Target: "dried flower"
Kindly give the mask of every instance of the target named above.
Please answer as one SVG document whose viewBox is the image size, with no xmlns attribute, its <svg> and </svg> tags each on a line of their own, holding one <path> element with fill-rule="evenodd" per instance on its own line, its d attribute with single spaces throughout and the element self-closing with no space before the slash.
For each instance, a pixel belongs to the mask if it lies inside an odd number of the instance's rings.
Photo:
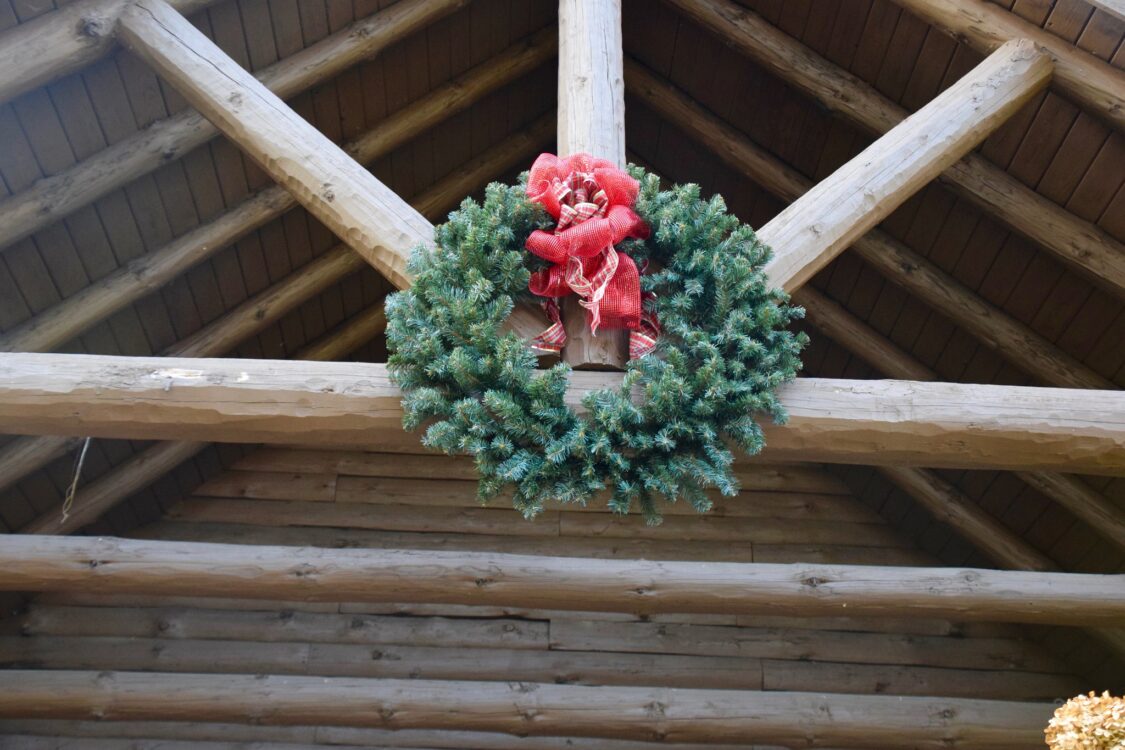
<svg viewBox="0 0 1125 750">
<path fill-rule="evenodd" d="M 1125 750 L 1125 698 L 1112 696 L 1107 690 L 1099 698 L 1094 692 L 1073 698 L 1056 710 L 1045 732 L 1047 744 L 1053 750 Z"/>
</svg>

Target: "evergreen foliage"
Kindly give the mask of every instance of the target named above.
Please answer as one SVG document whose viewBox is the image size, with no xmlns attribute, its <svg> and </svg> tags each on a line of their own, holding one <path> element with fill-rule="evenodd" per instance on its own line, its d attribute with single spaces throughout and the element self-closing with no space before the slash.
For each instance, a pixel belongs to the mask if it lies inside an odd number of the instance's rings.
<svg viewBox="0 0 1125 750">
<path fill-rule="evenodd" d="M 585 418 L 564 403 L 570 367 L 564 364 L 536 371 L 537 358 L 517 335 L 500 331 L 517 298 L 528 297 L 529 272 L 543 263 L 522 248 L 531 230 L 551 227 L 551 217 L 525 198 L 524 186 L 489 185 L 482 205 L 468 198 L 436 231 L 435 248 L 416 250 L 409 268 L 415 279 L 412 289 L 394 295 L 387 301 L 389 370 L 404 392 L 404 426 L 411 430 L 427 425 L 422 443 L 449 453 L 465 452 L 475 456 L 481 502 L 511 491 L 514 506 L 531 518 L 550 500 L 584 504 L 605 487 L 611 489 L 610 509 L 623 513 L 638 508 L 651 524 L 660 520 L 656 499 L 686 500 L 702 513 L 710 508 L 706 487 L 732 496 L 739 489 L 731 471 L 733 456 L 723 438 L 750 454 L 759 453 L 765 441 L 754 415 L 767 414 L 780 423 L 786 417 L 774 389 L 796 376 L 806 338 L 786 329 L 804 311 L 789 305 L 786 293 L 769 287 L 761 269 L 771 254 L 750 229 L 728 213 L 721 197 L 701 201 L 698 185 L 684 185 L 661 191 L 657 176 L 629 167 L 642 186 L 634 209 L 653 228 L 650 240 L 629 240 L 619 246 L 640 263 L 649 259 L 662 270 L 641 277 L 663 331 L 656 352 L 629 363 L 622 389 L 594 391 L 584 398 Z"/>
</svg>

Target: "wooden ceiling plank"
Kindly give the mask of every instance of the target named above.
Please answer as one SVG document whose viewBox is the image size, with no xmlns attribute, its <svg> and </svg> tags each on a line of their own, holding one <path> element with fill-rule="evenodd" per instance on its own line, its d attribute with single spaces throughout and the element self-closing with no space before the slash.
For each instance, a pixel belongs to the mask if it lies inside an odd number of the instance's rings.
<svg viewBox="0 0 1125 750">
<path fill-rule="evenodd" d="M 983 0 L 894 0 L 898 4 L 986 55 L 1011 39 L 1028 39 L 1049 54 L 1055 63 L 1053 86 L 1109 122 L 1119 130 L 1125 129 L 1125 74 L 1101 60 L 1007 11 Z"/>
<path fill-rule="evenodd" d="M 1015 41 L 1001 48 L 971 72 L 798 199 L 757 232 L 760 239 L 775 248 L 775 256 L 765 269 L 772 282 L 788 290 L 795 289 L 942 171 L 960 159 L 1048 82 L 1051 70 L 1050 59 L 1036 51 L 1030 43 Z"/>
<path fill-rule="evenodd" d="M 217 356 L 226 352 L 327 287 L 363 266 L 360 259 L 341 245 L 290 275 L 167 352 L 168 356 Z M 206 443 L 162 443 L 145 450 L 134 459 L 78 492 L 74 511 L 65 519 L 54 509 L 43 514 L 22 531 L 29 533 L 70 533 L 91 522 L 136 491 L 159 479 L 168 469 L 190 458 L 206 447 Z M 414 201 L 417 208 L 431 215 L 440 215 L 485 181 L 527 158 L 551 138 L 552 121 L 545 116 L 521 133 L 506 140 L 425 191 Z M 337 359 L 355 350 L 383 330 L 385 322 L 381 302 L 350 320 L 337 330 L 297 351 L 293 359 L 308 361 Z M 53 443 L 34 438 L 15 441 L 0 454 L 0 468 L 9 453 L 12 457 L 8 464 L 25 475 L 73 447 L 76 441 L 56 438 Z"/>
<path fill-rule="evenodd" d="M 919 380 L 935 380 L 936 374 L 840 306 L 816 292 L 810 287 L 804 287 L 794 298 L 806 307 L 810 323 L 863 359 L 879 373 L 892 377 Z M 1058 473 L 1025 471 L 1016 473 L 1021 480 L 1056 502 L 1087 523 L 1095 531 L 1125 549 L 1125 513 L 1079 479 Z M 1017 565 L 1021 557 L 1030 564 L 1036 558 L 1030 545 L 1014 554 L 1005 554 L 992 540 L 1005 540 L 1011 533 L 973 533 L 974 541 L 995 560 L 1018 567 L 1037 569 L 1034 565 Z M 921 501 L 920 493 L 935 496 L 948 492 L 932 493 L 924 487 L 922 477 L 895 476 L 894 471 L 883 471 L 897 484 Z M 931 502 L 922 502 L 947 523 L 961 531 L 957 518 Z M 980 529 L 986 529 L 989 517 L 985 514 L 972 523 Z M 954 504 L 964 507 L 960 497 Z M 912 485 L 919 493 L 912 492 Z M 969 536 L 969 529 L 962 531 Z"/>
<path fill-rule="evenodd" d="M 1125 615 L 1125 576 L 960 569 L 865 566 L 836 566 L 587 560 L 600 571 L 596 576 L 581 575 L 582 558 L 423 550 L 344 550 L 78 537 L 12 535 L 0 550 L 0 590 L 178 595 L 334 601 L 505 605 L 548 609 L 642 613 L 755 614 L 938 617 L 971 620 L 1087 625 L 1117 622 Z"/>
<path fill-rule="evenodd" d="M 622 168 L 625 164 L 625 109 L 621 17 L 621 0 L 559 0 L 559 46 L 557 144 L 560 155 L 584 153 L 609 160 Z M 562 359 L 574 367 L 594 369 L 624 369 L 628 356 L 628 337 L 626 331 L 604 330 L 598 335 L 591 333 L 587 323 L 587 312 L 576 297 L 567 297 L 562 304 L 563 323 L 567 331 L 567 343 L 562 352 Z"/>
<path fill-rule="evenodd" d="M 5 102 L 31 90 L 89 65 L 106 55 L 116 47 L 115 30 L 117 19 L 125 0 L 81 0 L 8 30 L 0 38 L 0 102 Z M 212 4 L 217 0 L 172 0 L 173 7 L 187 16 Z"/>
<path fill-rule="evenodd" d="M 137 0 L 125 6 L 119 20 L 119 35 L 123 43 L 143 58 L 274 179 L 367 261 L 399 288 L 410 284 L 405 265 L 412 246 L 432 244 L 432 225 L 324 135 L 290 109 L 279 98 L 224 53 L 163 0 Z"/>
<path fill-rule="evenodd" d="M 853 249 L 891 280 L 980 338 L 986 344 L 1045 382 L 1070 387 L 1111 389 L 1113 384 L 998 308 L 988 303 L 930 262 L 880 230 L 875 229 L 854 240 Z M 813 195 L 809 180 L 752 142 L 735 129 L 701 108 L 686 96 L 630 59 L 625 65 L 629 88 L 672 122 L 701 141 L 764 188 L 798 207 L 803 197 Z M 797 222 L 810 221 L 809 217 L 795 214 Z M 766 226 L 759 231 L 759 238 L 766 240 Z"/>
<path fill-rule="evenodd" d="M 297 363 L 293 361 L 107 357 L 78 354 L 0 354 L 0 429 L 10 432 L 147 439 L 207 439 L 222 442 L 317 442 L 326 445 L 356 445 L 386 437 L 408 442 L 417 438 L 401 430 L 401 393 L 390 381 L 384 364 Z M 804 378 L 780 387 L 779 396 L 790 417 L 786 425 L 766 424 L 767 459 L 945 467 L 1042 469 L 1113 475 L 1125 473 L 1125 392 L 897 381 L 853 381 Z M 581 412 L 581 399 L 589 390 L 620 386 L 620 374 L 574 373 L 566 402 Z"/>
<path fill-rule="evenodd" d="M 92 325 L 164 285 L 187 269 L 295 206 L 297 202 L 282 188 L 271 188 L 256 194 L 197 229 L 136 260 L 65 301 L 0 337 L 0 350 L 21 351 L 46 351 L 61 345 Z M 549 58 L 555 46 L 548 35 L 540 35 L 481 65 L 384 120 L 345 148 L 356 159 L 365 163 L 373 161 L 407 142 L 414 135 L 469 107 L 486 95 L 528 72 Z M 426 203 L 418 210 L 427 213 Z"/>
<path fill-rule="evenodd" d="M 909 112 L 886 97 L 862 79 L 838 67 L 763 20 L 759 16 L 727 0 L 706 3 L 701 0 L 670 0 L 676 7 L 776 75 L 813 98 L 834 113 L 867 132 L 881 136 L 907 117 Z M 1098 226 L 1080 218 L 1036 192 L 978 154 L 970 154 L 944 172 L 939 179 L 996 218 L 1048 250 L 1093 281 L 1120 295 L 1125 288 L 1125 247 Z"/>
<path fill-rule="evenodd" d="M 162 120 L 117 143 L 63 172 L 45 179 L 0 204 L 0 247 L 33 232 L 207 142 L 219 133 L 199 112 L 188 110 Z M 388 46 L 461 6 L 466 0 L 408 0 L 354 24 L 290 57 L 259 71 L 259 81 L 283 98 L 291 97 L 331 78 L 356 63 L 380 52 Z"/>
</svg>

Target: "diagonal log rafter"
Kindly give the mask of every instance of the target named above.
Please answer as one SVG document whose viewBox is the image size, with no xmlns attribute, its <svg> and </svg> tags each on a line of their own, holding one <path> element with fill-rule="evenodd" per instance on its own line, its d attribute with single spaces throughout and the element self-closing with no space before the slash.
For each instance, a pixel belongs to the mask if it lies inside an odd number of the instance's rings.
<svg viewBox="0 0 1125 750">
<path fill-rule="evenodd" d="M 258 295 L 178 345 L 169 355 L 192 356 L 221 356 L 242 341 L 261 330 L 320 291 L 364 266 L 361 260 L 342 245 L 337 247 Z M 70 533 L 93 521 L 135 491 L 155 481 L 169 469 L 195 455 L 207 445 L 201 442 L 178 442 L 155 445 L 79 491 L 71 514 L 65 520 L 55 511 L 46 512 L 20 531 L 28 533 Z M 550 141 L 553 124 L 549 117 L 543 117 L 519 134 L 490 149 L 415 198 L 413 202 L 420 212 L 435 217 L 456 206 L 461 197 L 496 175 L 516 166 Z M 385 322 L 379 307 L 343 327 L 339 332 L 325 337 L 323 343 L 298 351 L 292 358 L 305 361 L 332 360 L 346 354 L 380 332 Z M 65 438 L 32 438 L 22 442 L 42 446 L 42 454 L 23 457 L 29 463 L 44 462 L 68 449 L 72 441 Z"/>
<path fill-rule="evenodd" d="M 112 314 L 153 291 L 249 232 L 298 205 L 284 189 L 275 186 L 256 194 L 211 222 L 182 236 L 159 250 L 142 257 L 1 337 L 0 351 L 44 351 L 56 348 Z M 345 148 L 359 162 L 369 163 L 389 153 L 440 122 L 468 108 L 488 94 L 544 64 L 556 51 L 556 37 L 551 29 L 527 38 L 389 117 Z M 20 439 L 0 449 L 0 490 L 8 487 L 71 449 L 74 443 L 45 438 Z M 438 207 L 430 200 L 417 207 L 422 213 Z M 531 138 L 542 132 L 542 124 L 530 127 Z M 513 149 L 526 143 L 518 136 L 511 143 Z M 474 178 L 480 175 L 475 164 L 469 166 Z"/>
<path fill-rule="evenodd" d="M 1020 368 L 1051 385 L 1109 390 L 1117 386 L 1070 357 L 1038 334 L 980 298 L 920 256 L 878 230 L 874 230 L 852 247 L 892 280 L 949 317 Z M 630 89 L 675 124 L 724 157 L 756 183 L 784 199 L 795 200 L 807 190 L 811 182 L 751 142 L 746 137 L 635 62 L 628 61 L 626 78 Z M 808 308 L 811 319 L 831 336 L 844 341 L 886 375 L 924 381 L 935 379 L 932 372 L 886 342 L 863 332 L 864 325 L 809 287 L 795 291 L 794 300 Z M 1046 472 L 1020 476 L 1121 544 L 1125 541 L 1121 515 L 1082 483 L 1058 474 Z M 1025 563 L 1033 559 L 1023 554 Z"/>
<path fill-rule="evenodd" d="M 1060 569 L 1053 561 L 1020 537 L 949 483 L 930 471 L 905 467 L 879 467 L 878 471 L 913 498 L 939 521 L 947 524 L 987 557 L 1009 569 L 1049 571 Z M 920 380 L 935 380 L 935 373 L 905 353 L 842 307 L 809 286 L 799 291 L 800 301 L 807 306 L 809 322 L 883 374 L 893 377 L 910 377 Z M 1047 495 L 1090 524 L 1094 530 L 1125 547 L 1125 515 L 1078 480 L 1057 473 L 1041 472 L 1018 472 L 1017 477 Z M 1120 655 L 1125 655 L 1125 628 L 1091 630 L 1091 635 L 1105 643 Z"/>
<path fill-rule="evenodd" d="M 1020 18 L 1006 9 L 984 0 L 894 0 L 897 4 L 982 53 L 987 54 L 1011 39 L 1022 38 L 1031 40 L 1053 58 L 1056 70 L 1052 85 L 1079 104 L 1101 117 L 1119 130 L 1125 130 L 1125 74 L 1109 64 Z"/>
<path fill-rule="evenodd" d="M 910 114 L 860 78 L 826 60 L 755 13 L 728 0 L 666 0 L 766 70 L 815 99 L 820 105 L 866 132 L 878 137 L 896 126 Z M 1078 217 L 1024 185 L 979 154 L 971 153 L 942 173 L 938 180 L 1085 275 L 1088 279 L 1118 295 L 1125 294 L 1125 246 L 1096 225 Z"/>
<path fill-rule="evenodd" d="M 62 218 L 107 194 L 182 156 L 216 137 L 219 132 L 200 112 L 190 109 L 160 121 L 111 146 L 58 174 L 40 180 L 24 191 L 0 202 L 0 249 Z M 405 0 L 351 25 L 311 46 L 258 72 L 258 79 L 279 97 L 289 98 L 332 78 L 358 62 L 378 54 L 387 47 L 452 12 L 468 0 Z M 127 3 L 115 0 L 115 20 Z"/>
<path fill-rule="evenodd" d="M 117 19 L 125 0 L 80 0 L 0 34 L 0 104 L 70 73 L 78 71 L 110 53 L 116 46 L 115 34 Z M 218 0 L 172 0 L 173 7 L 186 16 L 213 5 Z"/>
<path fill-rule="evenodd" d="M 1068 387 L 1112 389 L 1115 385 L 1066 353 L 1028 327 L 985 301 L 924 258 L 879 229 L 873 229 L 855 240 L 851 248 L 893 281 L 944 313 L 991 348 L 1019 364 L 1021 368 L 1045 383 Z M 698 140 L 760 186 L 796 207 L 810 201 L 812 182 L 751 141 L 741 133 L 639 64 L 631 60 L 626 65 L 627 83 L 631 92 L 642 99 L 673 124 Z M 766 231 L 768 224 L 758 234 L 764 241 L 774 241 Z M 789 209 L 789 215 L 800 213 Z"/>
</svg>

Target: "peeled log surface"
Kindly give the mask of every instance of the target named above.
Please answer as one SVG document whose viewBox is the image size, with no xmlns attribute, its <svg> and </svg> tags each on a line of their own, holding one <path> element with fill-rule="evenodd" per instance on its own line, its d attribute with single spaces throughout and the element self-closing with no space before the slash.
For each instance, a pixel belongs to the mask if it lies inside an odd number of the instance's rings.
<svg viewBox="0 0 1125 750">
<path fill-rule="evenodd" d="M 911 196 L 980 143 L 1049 81 L 1052 68 L 1050 59 L 1029 42 L 1018 40 L 1005 44 L 957 82 L 798 199 L 758 231 L 758 238 L 775 249 L 775 256 L 764 269 L 773 284 L 790 291 L 800 287 L 819 270 Z"/>
<path fill-rule="evenodd" d="M 81 0 L 11 29 L 0 36 L 0 104 L 67 74 L 77 71 L 103 57 L 116 47 L 115 26 L 125 0 Z M 171 0 L 172 6 L 185 15 L 201 10 L 217 0 Z"/>
<path fill-rule="evenodd" d="M 1052 57 L 1056 68 L 1051 87 L 1061 91 L 1120 130 L 1125 129 L 1125 76 L 1121 71 L 1061 38 L 1026 21 L 1007 9 L 982 0 L 894 0 L 898 4 L 923 20 L 983 53 L 987 53 L 1011 39 L 1020 38 L 1032 41 Z"/>
<path fill-rule="evenodd" d="M 865 81 L 824 58 L 755 13 L 730 0 L 670 0 L 678 9 L 769 71 L 815 99 L 826 108 L 868 132 L 878 135 L 890 130 L 910 114 Z M 1047 249 L 1114 294 L 1121 294 L 1125 287 L 1125 247 L 1097 225 L 1080 218 L 1042 196 L 978 154 L 970 154 L 940 175 L 940 179 L 1001 221 Z"/>
<path fill-rule="evenodd" d="M 124 44 L 143 59 L 317 218 L 399 289 L 410 285 L 405 265 L 413 246 L 433 244 L 433 227 L 424 217 L 295 112 L 253 76 L 238 65 L 163 0 L 137 0 L 128 4 L 121 14 L 118 33 Z"/>
<path fill-rule="evenodd" d="M 609 160 L 621 168 L 626 164 L 624 82 L 621 19 L 621 0 L 559 0 L 559 48 L 557 133 L 558 153 L 568 155 L 584 152 Z M 579 368 L 624 370 L 628 357 L 628 334 L 621 330 L 604 330 L 598 335 L 591 334 L 586 323 L 587 313 L 574 296 L 562 300 L 562 315 L 569 339 L 561 355 L 564 361 Z"/>
<path fill-rule="evenodd" d="M 925 698 L 616 687 L 588 687 L 526 683 L 494 683 L 231 675 L 217 681 L 213 675 L 147 673 L 14 670 L 6 673 L 11 684 L 0 695 L 0 716 L 30 718 L 215 721 L 421 729 L 432 728 L 507 732 L 520 735 L 637 739 L 655 741 L 724 743 L 769 742 L 794 747 L 846 746 L 892 748 L 1020 748 L 1034 746 L 1053 710 L 1052 704 Z"/>
<path fill-rule="evenodd" d="M 51 536 L 10 535 L 0 549 L 0 591 L 81 591 L 85 593 L 236 597 L 308 601 L 466 604 L 646 614 L 658 613 L 946 617 L 955 619 L 1056 624 L 1119 624 L 1125 617 L 1125 576 L 966 569 L 587 559 L 480 552 L 417 550 L 354 550 Z"/>
<path fill-rule="evenodd" d="M 418 438 L 401 430 L 401 394 L 383 364 L 222 359 L 150 358 L 62 354 L 0 353 L 0 430 L 14 434 L 48 434 L 138 439 L 172 439 L 355 446 L 390 440 L 413 444 Z M 803 378 L 783 386 L 778 392 L 790 418 L 786 425 L 767 425 L 766 459 L 960 467 L 1049 468 L 1086 473 L 1125 474 L 1125 392 L 898 381 L 863 381 Z M 591 390 L 620 385 L 621 374 L 573 372 L 566 402 L 581 411 L 581 398 Z"/>
</svg>

